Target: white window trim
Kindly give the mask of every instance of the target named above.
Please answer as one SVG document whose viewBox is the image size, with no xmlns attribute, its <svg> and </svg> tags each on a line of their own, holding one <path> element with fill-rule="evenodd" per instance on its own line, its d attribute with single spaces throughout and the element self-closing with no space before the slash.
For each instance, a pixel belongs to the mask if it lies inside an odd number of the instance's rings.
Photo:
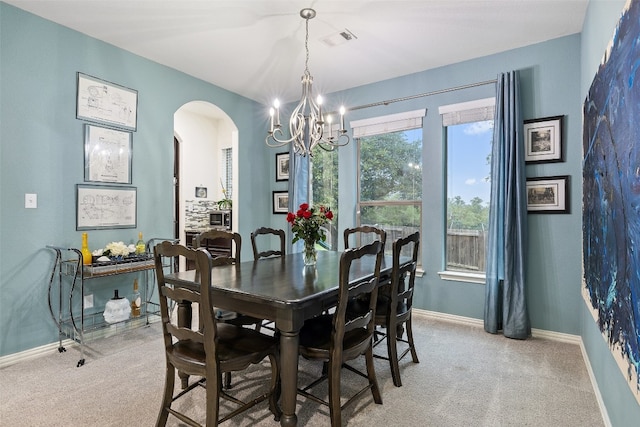
<svg viewBox="0 0 640 427">
<path fill-rule="evenodd" d="M 451 271 L 440 271 L 437 273 L 442 280 L 456 281 L 460 282 L 475 283 L 484 285 L 486 282 L 486 278 L 485 274 L 477 273 L 471 273 L 449 270 Z"/>
</svg>

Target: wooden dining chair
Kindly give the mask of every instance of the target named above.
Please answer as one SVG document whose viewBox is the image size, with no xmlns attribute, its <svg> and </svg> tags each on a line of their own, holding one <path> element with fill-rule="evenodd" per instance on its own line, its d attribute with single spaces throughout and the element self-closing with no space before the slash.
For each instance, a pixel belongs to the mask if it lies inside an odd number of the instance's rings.
<svg viewBox="0 0 640 427">
<path fill-rule="evenodd" d="M 215 317 L 210 294 L 212 269 L 223 261 L 212 258 L 205 249 L 192 249 L 166 241 L 154 246 L 155 269 L 157 278 L 166 363 L 165 385 L 160 412 L 155 426 L 165 426 L 170 415 L 191 426 L 199 426 L 192 414 L 173 405 L 175 401 L 198 387 L 206 387 L 206 427 L 215 426 L 268 399 L 270 409 L 276 421 L 280 418 L 281 412 L 278 406 L 280 373 L 278 355 L 278 343 L 274 338 L 248 328 L 219 322 Z M 244 370 L 253 365 L 260 364 L 267 356 L 270 360 L 271 372 L 269 390 L 247 401 L 239 400 L 222 390 L 222 375 L 227 372 Z M 166 280 L 163 260 L 174 257 L 182 257 L 196 264 L 196 279 L 193 288 L 187 288 Z M 176 301 L 197 303 L 199 320 L 203 327 L 195 328 L 177 322 L 177 317 L 169 309 Z M 174 393 L 176 371 L 199 378 L 178 393 Z M 238 404 L 238 408 L 221 417 L 219 408 L 221 397 Z M 257 383 L 262 383 L 263 379 L 257 379 Z"/>
<path fill-rule="evenodd" d="M 301 329 L 299 340 L 299 351 L 301 356 L 310 360 L 319 360 L 326 363 L 326 369 L 321 377 L 305 387 L 298 390 L 299 394 L 318 403 L 329 406 L 332 427 L 342 426 L 342 410 L 370 388 L 375 403 L 381 404 L 382 400 L 375 373 L 372 346 L 372 339 L 374 332 L 374 321 L 379 279 L 382 257 L 382 243 L 377 240 L 369 244 L 356 249 L 348 249 L 341 255 L 339 271 L 339 283 L 338 304 L 333 314 L 326 314 L 308 320 Z M 367 379 L 367 385 L 356 393 L 350 396 L 345 403 L 341 405 L 341 372 L 343 367 Z M 370 278 L 350 283 L 350 272 L 357 262 L 366 256 L 375 256 L 375 266 L 368 272 L 358 270 L 359 277 L 367 277 L 362 273 L 367 273 Z M 358 296 L 366 296 L 370 303 L 367 311 L 356 317 L 347 317 L 347 304 L 350 299 Z M 328 380 L 329 400 L 324 400 L 309 391 L 323 380 Z M 345 363 L 362 355 L 366 358 L 366 374 Z"/>
<path fill-rule="evenodd" d="M 208 250 L 214 258 L 220 260 L 219 265 L 224 265 L 233 264 L 237 266 L 241 263 L 241 259 L 242 239 L 239 233 L 220 230 L 209 230 L 199 234 L 195 240 L 195 246 L 199 248 L 204 248 Z M 252 326 L 259 332 L 265 319 L 260 319 L 255 317 L 215 307 L 214 312 L 219 322 L 224 322 L 239 326 Z M 231 372 L 225 374 L 224 384 L 227 389 L 231 388 Z M 229 251 L 216 251 L 220 247 L 229 248 Z"/>
<path fill-rule="evenodd" d="M 376 325 L 385 329 L 385 333 L 376 330 L 374 347 L 386 339 L 387 347 L 387 356 L 374 355 L 374 357 L 388 360 L 394 385 L 398 387 L 402 386 L 399 367 L 399 361 L 410 352 L 414 363 L 419 363 L 412 332 L 412 307 L 420 241 L 420 233 L 416 232 L 404 238 L 400 238 L 393 242 L 392 254 L 393 262 L 391 277 L 390 296 L 380 296 L 377 302 L 375 320 Z M 405 343 L 408 347 L 398 356 L 397 342 Z M 407 252 L 411 255 L 408 260 L 400 258 Z M 407 339 L 403 339 L 403 326 L 406 326 Z"/>
<path fill-rule="evenodd" d="M 254 260 L 258 260 L 264 258 L 283 256 L 286 254 L 285 241 L 285 230 L 266 227 L 260 227 L 251 233 L 251 238 L 252 248 L 254 256 Z M 260 242 L 269 240 L 269 244 L 276 240 L 277 237 L 278 249 L 273 249 L 273 246 L 266 245 L 268 249 L 264 249 L 266 244 L 258 243 Z M 265 250 L 260 250 L 261 247 Z"/>
<path fill-rule="evenodd" d="M 344 241 L 344 248 L 347 249 L 351 247 L 359 247 L 372 241 L 377 240 L 381 241 L 383 246 L 383 252 L 386 241 L 386 231 L 380 228 L 372 226 L 365 226 L 367 225 L 350 228 L 346 228 L 343 233 Z"/>
<path fill-rule="evenodd" d="M 285 238 L 285 230 L 266 227 L 259 227 L 251 233 L 251 242 L 255 261 L 266 258 L 282 257 L 286 255 Z M 273 321 L 264 320 L 261 325 L 263 327 L 275 332 L 276 330 Z M 273 242 L 277 243 L 275 246 Z M 268 243 L 263 242 L 268 241 Z"/>
<path fill-rule="evenodd" d="M 239 265 L 241 261 L 242 238 L 239 233 L 220 230 L 208 230 L 197 235 L 195 241 L 195 247 L 208 249 L 214 259 L 224 259 L 223 264 L 230 264 Z M 240 325 L 255 325 L 258 331 L 263 320 L 253 317 L 227 310 L 216 308 L 216 315 L 219 321 Z M 230 248 L 230 251 L 218 252 L 214 249 L 222 246 Z"/>
</svg>

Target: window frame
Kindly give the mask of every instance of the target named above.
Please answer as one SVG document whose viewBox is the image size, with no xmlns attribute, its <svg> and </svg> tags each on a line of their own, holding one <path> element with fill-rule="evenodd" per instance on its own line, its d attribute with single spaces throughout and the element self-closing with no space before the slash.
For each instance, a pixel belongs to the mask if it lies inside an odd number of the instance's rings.
<svg viewBox="0 0 640 427">
<path fill-rule="evenodd" d="M 419 231 L 423 236 L 423 199 L 390 201 L 382 200 L 375 200 L 361 201 L 362 190 L 361 185 L 361 159 L 362 149 L 361 138 L 366 137 L 408 131 L 418 129 L 422 130 L 421 164 L 423 164 L 424 148 L 424 118 L 427 113 L 427 109 L 421 109 L 406 112 L 376 117 L 355 121 L 350 124 L 354 131 L 354 141 L 356 145 L 356 193 L 355 214 L 356 226 L 362 226 L 361 216 L 362 208 L 365 207 L 388 206 L 392 207 L 403 206 L 416 206 L 419 210 Z M 420 247 L 420 252 L 418 258 L 418 270 L 422 273 L 422 247 Z M 386 252 L 390 253 L 392 246 L 392 242 L 388 241 L 386 245 Z M 422 186 L 423 176 L 423 169 L 421 173 L 420 185 Z M 357 129 L 365 129 L 361 132 Z"/>
<path fill-rule="evenodd" d="M 437 273 L 442 280 L 447 280 L 461 282 L 482 284 L 486 284 L 486 272 L 478 273 L 453 270 L 447 270 L 447 222 L 448 206 L 447 165 L 448 143 L 447 137 L 448 133 L 446 128 L 453 125 L 478 122 L 489 120 L 493 120 L 495 108 L 495 97 L 487 98 L 454 104 L 447 105 L 439 107 L 439 113 L 442 117 L 443 141 L 444 145 L 443 172 L 444 197 L 443 204 L 443 219 L 442 252 L 443 256 L 442 263 L 442 270 Z"/>
</svg>

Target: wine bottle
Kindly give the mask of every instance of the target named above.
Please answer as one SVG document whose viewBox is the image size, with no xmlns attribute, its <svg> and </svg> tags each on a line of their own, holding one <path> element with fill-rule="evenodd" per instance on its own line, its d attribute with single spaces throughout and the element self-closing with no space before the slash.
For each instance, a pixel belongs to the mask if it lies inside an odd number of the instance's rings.
<svg viewBox="0 0 640 427">
<path fill-rule="evenodd" d="M 139 290 L 138 284 L 138 280 L 134 278 L 133 287 L 133 292 L 131 300 L 131 317 L 139 317 L 141 313 L 141 296 Z"/>
<path fill-rule="evenodd" d="M 146 251 L 146 247 L 145 243 L 143 239 L 143 233 L 139 231 L 138 240 L 135 247 L 136 248 L 135 253 L 139 255 L 145 253 Z"/>
<path fill-rule="evenodd" d="M 88 235 L 85 231 L 85 233 L 82 233 L 82 244 L 81 251 L 83 263 L 83 265 L 91 265 L 92 263 L 92 254 L 88 246 Z"/>
</svg>

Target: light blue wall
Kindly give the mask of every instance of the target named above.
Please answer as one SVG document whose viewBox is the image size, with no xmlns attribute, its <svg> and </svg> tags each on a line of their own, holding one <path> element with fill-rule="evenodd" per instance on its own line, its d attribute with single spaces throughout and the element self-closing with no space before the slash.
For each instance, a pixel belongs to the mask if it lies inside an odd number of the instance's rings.
<svg viewBox="0 0 640 427">
<path fill-rule="evenodd" d="M 256 211 L 271 213 L 270 196 L 270 181 L 262 178 L 272 172 L 272 154 L 262 141 L 267 117 L 262 107 L 247 99 L 12 7 L 0 2 L 0 177 L 1 183 L 0 232 L 0 355 L 6 355 L 56 341 L 57 331 L 48 313 L 47 284 L 54 253 L 44 247 L 48 244 L 79 248 L 82 233 L 75 230 L 75 184 L 83 182 L 83 122 L 75 119 L 76 72 L 81 72 L 136 89 L 138 93 L 138 131 L 133 134 L 133 160 L 132 183 L 138 190 L 137 229 L 89 231 L 89 244 L 94 250 L 113 240 L 135 241 L 140 230 L 146 238 L 173 236 L 173 195 L 172 191 L 173 159 L 173 114 L 182 105 L 193 100 L 205 100 L 222 108 L 239 128 L 240 177 L 238 187 L 241 206 L 251 202 L 253 208 L 240 211 L 240 232 L 246 236 L 262 219 L 252 214 Z M 113 283 L 105 278 L 92 281 L 100 305 L 113 294 L 113 286 L 131 290 L 132 277 L 127 277 Z M 24 209 L 24 193 L 37 193 L 38 209 Z M 250 256 L 250 245 L 244 245 L 244 256 Z M 254 159 L 253 165 L 247 167 L 247 159 Z"/>
<path fill-rule="evenodd" d="M 629 387 L 621 371 L 614 360 L 607 342 L 603 337 L 586 304 L 582 304 L 580 308 L 579 317 L 582 324 L 581 333 L 585 349 L 599 389 L 610 419 L 613 426 L 627 426 L 636 425 L 640 419 L 640 408 Z M 584 102 L 598 67 L 609 44 L 622 13 L 626 0 L 607 1 L 601 0 L 592 0 L 589 5 L 582 33 L 581 58 L 580 101 Z"/>
<path fill-rule="evenodd" d="M 345 100 L 345 105 L 360 105 L 492 80 L 502 71 L 521 70 L 524 119 L 565 115 L 565 130 L 566 162 L 551 164 L 527 166 L 527 176 L 570 175 L 573 179 L 570 197 L 571 213 L 567 215 L 529 215 L 529 236 L 528 303 L 533 327 L 579 335 L 580 327 L 576 314 L 582 303 L 580 297 L 580 243 L 581 229 L 580 200 L 581 114 L 579 98 L 580 35 L 574 35 L 539 44 L 345 91 L 331 97 Z M 438 106 L 495 96 L 495 86 L 491 84 L 357 111 L 348 114 L 351 120 L 423 108 L 428 110 L 424 126 L 423 181 L 423 263 L 425 271 L 416 299 L 420 307 L 435 311 L 482 319 L 484 303 L 484 285 L 440 280 L 438 273 L 443 267 L 443 238 L 445 226 L 442 202 L 445 198 L 444 187 L 442 127 L 438 111 Z M 340 199 L 341 219 L 355 207 L 354 161 L 357 147 L 353 144 L 340 149 Z"/>
</svg>

